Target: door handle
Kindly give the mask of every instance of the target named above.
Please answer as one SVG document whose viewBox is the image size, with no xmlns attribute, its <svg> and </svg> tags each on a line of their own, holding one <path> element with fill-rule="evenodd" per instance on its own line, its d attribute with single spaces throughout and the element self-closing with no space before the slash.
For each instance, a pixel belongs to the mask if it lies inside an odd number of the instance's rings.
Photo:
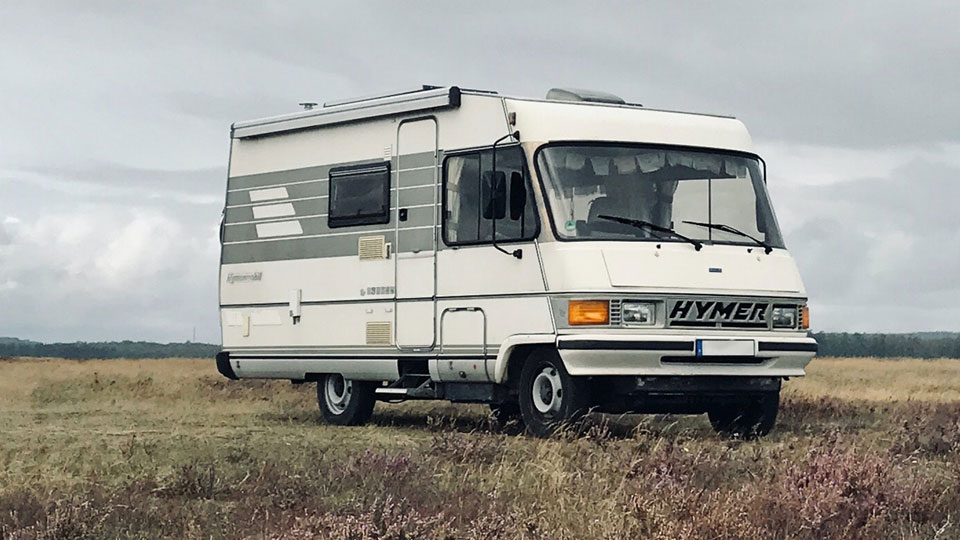
<svg viewBox="0 0 960 540">
<path fill-rule="evenodd" d="M 400 208 L 399 211 L 398 216 L 398 220 L 401 222 L 406 222 L 408 219 L 408 209 L 404 208 Z"/>
</svg>

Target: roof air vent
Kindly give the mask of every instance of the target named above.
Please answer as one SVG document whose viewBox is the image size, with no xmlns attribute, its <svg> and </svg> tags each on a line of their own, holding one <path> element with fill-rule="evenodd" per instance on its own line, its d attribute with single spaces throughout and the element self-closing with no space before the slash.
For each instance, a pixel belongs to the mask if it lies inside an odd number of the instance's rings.
<svg viewBox="0 0 960 540">
<path fill-rule="evenodd" d="M 618 96 L 604 92 L 590 90 L 566 88 L 553 88 L 546 94 L 546 99 L 551 100 L 565 101 L 588 102 L 615 104 L 625 105 L 626 103 L 623 99 Z"/>
</svg>

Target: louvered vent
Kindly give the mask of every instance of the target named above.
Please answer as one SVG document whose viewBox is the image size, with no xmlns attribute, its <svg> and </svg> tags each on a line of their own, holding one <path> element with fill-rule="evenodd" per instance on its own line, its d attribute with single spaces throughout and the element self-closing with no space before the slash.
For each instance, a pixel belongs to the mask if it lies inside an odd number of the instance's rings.
<svg viewBox="0 0 960 540">
<path fill-rule="evenodd" d="M 385 236 L 371 236 L 367 237 L 360 237 L 358 240 L 358 252 L 360 260 L 380 260 L 388 258 L 388 244 L 385 244 Z"/>
<path fill-rule="evenodd" d="M 609 313 L 610 325 L 615 326 L 620 326 L 622 319 L 622 300 L 614 299 L 610 301 Z"/>
<path fill-rule="evenodd" d="M 392 322 L 388 321 L 371 321 L 366 323 L 366 345 L 392 345 Z"/>
</svg>

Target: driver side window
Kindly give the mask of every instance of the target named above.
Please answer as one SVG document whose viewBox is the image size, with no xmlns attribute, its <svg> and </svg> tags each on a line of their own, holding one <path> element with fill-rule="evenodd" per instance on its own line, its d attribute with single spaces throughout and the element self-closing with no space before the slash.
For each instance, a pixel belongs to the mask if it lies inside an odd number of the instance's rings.
<svg viewBox="0 0 960 540">
<path fill-rule="evenodd" d="M 444 164 L 443 225 L 443 240 L 448 245 L 470 245 L 491 243 L 495 229 L 497 243 L 532 240 L 539 231 L 539 227 L 533 194 L 526 171 L 522 152 L 518 146 L 497 148 L 496 159 L 496 175 L 493 170 L 493 150 L 486 150 L 447 157 Z"/>
</svg>

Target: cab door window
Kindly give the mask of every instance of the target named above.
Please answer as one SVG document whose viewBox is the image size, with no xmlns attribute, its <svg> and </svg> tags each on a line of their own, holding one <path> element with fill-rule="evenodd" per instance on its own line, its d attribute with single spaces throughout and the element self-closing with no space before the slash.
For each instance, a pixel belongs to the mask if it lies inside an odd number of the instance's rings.
<svg viewBox="0 0 960 540">
<path fill-rule="evenodd" d="M 465 245 L 491 243 L 495 229 L 497 242 L 529 241 L 536 237 L 539 227 L 533 194 L 527 174 L 522 152 L 518 146 L 496 149 L 496 171 L 493 170 L 493 151 L 487 150 L 450 156 L 444 162 L 444 173 L 443 239 L 447 245 Z"/>
</svg>

